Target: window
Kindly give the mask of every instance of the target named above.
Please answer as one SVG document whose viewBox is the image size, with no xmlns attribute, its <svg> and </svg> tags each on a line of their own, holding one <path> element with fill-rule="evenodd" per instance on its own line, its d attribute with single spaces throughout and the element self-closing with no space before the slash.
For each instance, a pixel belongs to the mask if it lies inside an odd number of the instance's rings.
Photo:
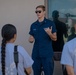
<svg viewBox="0 0 76 75">
<path fill-rule="evenodd" d="M 59 20 L 63 21 L 66 25 L 68 30 L 68 35 L 70 35 L 72 33 L 73 29 L 72 27 L 75 27 L 76 29 L 76 24 L 75 26 L 76 22 L 76 0 L 45 0 L 46 3 L 45 3 L 47 7 L 47 17 L 50 19 L 52 19 L 52 13 L 54 10 L 58 10 L 59 12 Z"/>
</svg>

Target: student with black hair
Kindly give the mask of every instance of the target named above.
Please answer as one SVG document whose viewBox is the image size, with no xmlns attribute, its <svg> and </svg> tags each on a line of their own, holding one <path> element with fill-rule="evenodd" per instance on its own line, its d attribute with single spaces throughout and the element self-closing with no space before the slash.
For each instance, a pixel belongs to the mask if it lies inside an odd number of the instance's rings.
<svg viewBox="0 0 76 75">
<path fill-rule="evenodd" d="M 2 39 L 2 43 L 0 49 L 0 75 L 17 75 L 18 72 L 18 75 L 26 75 L 24 71 L 25 71 L 26 68 L 27 73 L 30 74 L 31 72 L 31 67 L 33 63 L 33 61 L 28 54 L 25 49 L 21 46 L 19 46 L 17 47 L 18 51 L 18 56 L 19 60 L 18 65 L 18 69 L 16 69 L 16 66 L 14 60 L 14 45 L 15 47 L 14 43 L 16 39 L 17 35 L 17 31 L 15 26 L 11 24 L 7 24 L 3 26 L 1 31 Z"/>
</svg>

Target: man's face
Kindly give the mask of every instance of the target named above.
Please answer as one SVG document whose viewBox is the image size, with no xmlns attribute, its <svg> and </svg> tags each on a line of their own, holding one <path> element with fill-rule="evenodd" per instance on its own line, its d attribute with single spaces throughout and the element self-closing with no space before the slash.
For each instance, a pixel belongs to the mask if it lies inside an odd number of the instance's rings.
<svg viewBox="0 0 76 75">
<path fill-rule="evenodd" d="M 38 18 L 41 18 L 45 16 L 45 10 L 44 12 L 42 8 L 37 8 L 35 12 L 36 13 Z"/>
</svg>

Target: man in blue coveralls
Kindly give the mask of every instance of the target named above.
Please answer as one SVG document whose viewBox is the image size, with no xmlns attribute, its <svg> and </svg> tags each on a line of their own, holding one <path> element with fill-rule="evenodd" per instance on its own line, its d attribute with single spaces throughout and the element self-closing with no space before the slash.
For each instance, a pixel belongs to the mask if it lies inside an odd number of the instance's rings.
<svg viewBox="0 0 76 75">
<path fill-rule="evenodd" d="M 29 41 L 30 43 L 34 42 L 33 50 L 32 53 L 32 57 L 34 61 L 33 67 L 34 75 L 41 75 L 41 68 L 43 68 L 44 74 L 47 75 L 53 75 L 54 64 L 53 59 L 53 53 L 52 44 L 52 40 L 55 41 L 57 40 L 56 31 L 56 30 L 55 26 L 53 22 L 45 18 L 45 6 L 44 5 L 40 5 L 36 7 L 36 9 L 35 13 L 37 14 L 38 20 L 36 21 L 31 25 L 29 35 L 30 33 Z"/>
</svg>

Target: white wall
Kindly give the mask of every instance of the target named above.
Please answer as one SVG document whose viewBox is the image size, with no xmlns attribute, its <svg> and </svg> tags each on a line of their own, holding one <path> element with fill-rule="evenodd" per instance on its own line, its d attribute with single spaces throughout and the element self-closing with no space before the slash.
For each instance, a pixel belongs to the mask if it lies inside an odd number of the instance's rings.
<svg viewBox="0 0 76 75">
<path fill-rule="evenodd" d="M 37 5 L 44 4 L 44 0 L 0 0 L 0 31 L 2 27 L 2 26 L 7 23 L 9 23 L 13 24 L 17 27 L 18 33 L 17 39 L 15 43 L 18 44 L 22 45 L 28 52 L 30 55 L 32 51 L 33 44 L 31 44 L 28 42 L 29 34 L 28 35 L 31 23 L 35 21 L 37 18 L 35 12 L 35 8 Z M 1 41 L 1 34 L 0 36 L 0 43 Z"/>
</svg>

